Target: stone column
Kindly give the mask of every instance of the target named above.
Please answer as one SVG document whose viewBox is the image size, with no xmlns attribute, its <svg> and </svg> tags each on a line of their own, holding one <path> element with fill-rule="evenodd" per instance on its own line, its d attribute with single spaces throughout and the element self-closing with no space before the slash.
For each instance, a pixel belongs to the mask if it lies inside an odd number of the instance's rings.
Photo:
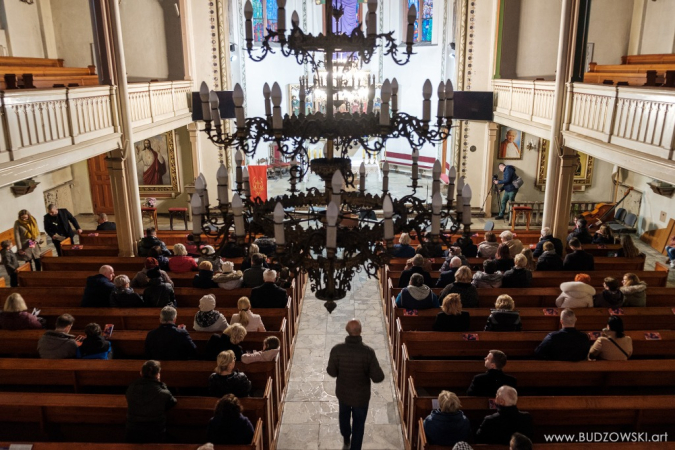
<svg viewBox="0 0 675 450">
<path fill-rule="evenodd" d="M 561 128 L 565 95 L 565 85 L 567 81 L 569 64 L 572 56 L 570 41 L 573 35 L 572 16 L 574 15 L 573 0 L 562 0 L 562 6 L 557 61 L 554 106 L 549 139 L 550 143 L 549 150 L 542 226 L 553 226 L 557 200 L 559 196 L 558 183 L 560 163 L 558 155 L 558 149 L 562 144 Z"/>
<path fill-rule="evenodd" d="M 564 240 L 568 233 L 572 196 L 574 175 L 576 168 L 576 155 L 574 150 L 563 146 L 563 155 L 561 158 L 555 157 L 560 160 L 559 167 L 559 176 L 556 182 L 558 195 L 556 203 L 553 206 L 554 221 L 552 224 L 552 229 L 553 235 Z"/>
<path fill-rule="evenodd" d="M 135 255 L 135 242 L 132 231 L 131 208 L 130 208 L 125 165 L 124 160 L 121 156 L 121 150 L 116 150 L 111 152 L 112 156 L 107 157 L 106 161 L 111 184 L 113 205 L 115 213 L 115 218 L 119 251 L 119 256 L 124 257 L 130 257 Z"/>
<path fill-rule="evenodd" d="M 493 171 L 494 153 L 498 136 L 499 127 L 495 122 L 488 123 L 486 132 L 487 134 L 486 151 L 484 152 L 483 165 L 485 169 L 483 186 L 481 189 L 481 201 L 485 200 L 484 213 L 486 218 L 490 218 L 492 213 L 492 202 L 493 198 L 492 179 Z"/>
</svg>

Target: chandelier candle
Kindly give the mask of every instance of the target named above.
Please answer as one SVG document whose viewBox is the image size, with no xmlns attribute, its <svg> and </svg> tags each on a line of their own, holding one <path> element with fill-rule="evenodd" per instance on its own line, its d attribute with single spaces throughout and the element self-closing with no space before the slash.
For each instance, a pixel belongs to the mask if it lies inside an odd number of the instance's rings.
<svg viewBox="0 0 675 450">
<path fill-rule="evenodd" d="M 211 113 L 209 101 L 210 96 L 208 86 L 206 82 L 202 82 L 200 88 L 200 98 L 202 105 L 202 115 L 204 121 L 211 121 Z"/>
<path fill-rule="evenodd" d="M 242 241 L 246 234 L 245 225 L 243 214 L 243 203 L 241 197 L 235 193 L 232 200 L 232 206 L 234 218 L 234 222 L 235 234 L 237 241 Z"/>
<path fill-rule="evenodd" d="M 330 258 L 331 249 L 333 254 L 337 248 L 337 229 L 336 227 L 339 211 L 338 207 L 335 202 L 331 201 L 327 208 L 326 215 L 327 226 L 326 231 L 326 247 L 328 251 Z"/>
<path fill-rule="evenodd" d="M 454 113 L 454 89 L 451 80 L 447 79 L 445 86 L 445 117 L 449 119 L 453 117 Z"/>
<path fill-rule="evenodd" d="M 237 191 L 241 191 L 243 188 L 243 171 L 242 167 L 243 161 L 243 155 L 241 151 L 236 151 L 235 156 L 236 169 L 235 170 L 235 179 L 237 186 Z"/>
<path fill-rule="evenodd" d="M 391 88 L 390 83 L 387 78 L 382 85 L 381 90 L 381 97 L 382 99 L 380 117 L 380 125 L 385 126 L 389 126 L 390 122 L 389 107 L 389 102 L 391 94 Z"/>
<path fill-rule="evenodd" d="M 274 235 L 276 244 L 281 246 L 285 245 L 285 239 L 283 219 L 285 214 L 283 206 L 281 202 L 278 202 L 275 207 L 273 215 L 274 223 Z"/>
<path fill-rule="evenodd" d="M 341 193 L 344 182 L 343 176 L 339 170 L 336 170 L 332 178 L 331 185 L 332 188 L 331 201 L 337 204 L 341 204 Z"/>
<path fill-rule="evenodd" d="M 440 192 L 436 192 L 432 198 L 432 213 L 431 230 L 432 240 L 437 241 L 440 230 L 441 213 L 442 205 L 442 198 Z"/>
<path fill-rule="evenodd" d="M 202 204 L 201 199 L 199 195 L 195 193 L 192 196 L 190 204 L 192 213 L 193 234 L 197 235 L 201 235 L 202 221 Z"/>
<path fill-rule="evenodd" d="M 433 90 L 431 82 L 427 79 L 423 86 L 423 115 L 422 120 L 428 128 L 428 123 L 431 117 L 431 101 L 430 101 L 432 94 Z"/>
<path fill-rule="evenodd" d="M 286 0 L 277 0 L 277 4 L 278 8 L 277 13 L 277 31 L 280 35 L 279 38 L 285 40 L 286 22 L 286 11 L 285 13 Z"/>
<path fill-rule="evenodd" d="M 223 163 L 221 163 L 216 175 L 218 186 L 217 184 L 218 199 L 220 208 L 229 204 L 228 172 L 227 169 Z"/>
<path fill-rule="evenodd" d="M 433 176 L 432 191 L 432 197 L 434 197 L 437 193 L 440 194 L 440 182 L 441 168 L 441 164 L 439 160 L 436 160 L 434 164 L 432 172 Z"/>
<path fill-rule="evenodd" d="M 462 223 L 465 227 L 471 225 L 471 204 L 470 204 L 472 193 L 471 189 L 469 184 L 466 184 L 462 190 L 462 198 L 464 202 L 462 212 Z"/>
<path fill-rule="evenodd" d="M 439 121 L 443 119 L 445 112 L 445 85 L 442 80 L 439 84 L 437 92 L 438 94 L 438 99 L 437 118 Z"/>
<path fill-rule="evenodd" d="M 407 17 L 408 21 L 406 37 L 406 49 L 408 53 L 412 53 L 412 49 L 414 37 L 414 25 L 416 21 L 417 17 L 417 10 L 413 4 L 409 9 Z"/>
<path fill-rule="evenodd" d="M 455 189 L 456 171 L 455 167 L 451 166 L 448 172 L 448 177 L 449 181 L 448 186 L 447 199 L 448 209 L 451 209 L 452 203 L 454 200 Z"/>
<path fill-rule="evenodd" d="M 383 195 L 386 195 L 388 191 L 389 177 L 389 173 L 390 169 L 389 167 L 389 163 L 385 161 L 383 164 L 382 168 L 383 180 L 382 189 Z"/>
<path fill-rule="evenodd" d="M 252 26 L 253 8 L 251 2 L 247 1 L 244 7 L 245 25 L 245 37 L 247 49 L 250 50 L 253 48 L 253 30 Z"/>
<path fill-rule="evenodd" d="M 273 117 L 272 126 L 275 131 L 283 129 L 283 124 L 281 112 L 281 105 L 282 97 L 280 85 L 276 81 L 272 88 L 271 96 L 273 105 Z"/>
<path fill-rule="evenodd" d="M 377 0 L 368 0 L 367 27 L 367 33 L 369 38 L 375 37 L 377 34 L 377 18 L 376 14 L 377 6 Z"/>
<path fill-rule="evenodd" d="M 392 216 L 393 218 L 393 204 L 391 198 L 388 194 L 384 197 L 383 204 L 384 228 L 383 236 L 385 241 L 387 241 L 387 247 L 391 248 L 393 243 L 394 233 Z"/>
<path fill-rule="evenodd" d="M 235 115 L 237 130 L 239 132 L 243 132 L 245 129 L 245 116 L 243 107 L 244 99 L 244 93 L 242 88 L 238 82 L 234 87 L 233 94 L 233 102 L 235 106 Z"/>
<path fill-rule="evenodd" d="M 248 169 L 245 165 L 242 170 L 243 188 L 243 193 L 244 197 L 248 198 L 250 195 L 249 174 Z"/>
<path fill-rule="evenodd" d="M 412 175 L 411 177 L 413 181 L 413 183 L 416 187 L 416 181 L 418 180 L 419 176 L 419 168 L 418 164 L 419 156 L 419 150 L 417 149 L 413 149 L 412 154 Z"/>
<path fill-rule="evenodd" d="M 217 128 L 221 128 L 221 121 L 219 109 L 219 101 L 217 95 L 215 91 L 211 91 L 209 95 L 209 101 L 211 112 L 210 110 L 211 119 L 214 123 Z"/>
<path fill-rule="evenodd" d="M 457 180 L 456 188 L 457 190 L 457 194 L 455 210 L 458 212 L 462 212 L 463 211 L 463 207 L 464 205 L 462 195 L 465 182 L 464 181 L 464 177 L 459 177 Z"/>
<path fill-rule="evenodd" d="M 271 120 L 272 112 L 271 101 L 270 97 L 271 93 L 268 83 L 265 83 L 263 87 L 263 91 L 265 110 L 265 114 L 269 122 Z"/>
<path fill-rule="evenodd" d="M 394 77 L 391 82 L 391 109 L 393 114 L 396 114 L 398 111 L 398 83 L 395 77 Z"/>
<path fill-rule="evenodd" d="M 359 189 L 361 194 L 364 195 L 365 193 L 366 174 L 365 161 L 362 161 L 359 170 Z"/>
</svg>

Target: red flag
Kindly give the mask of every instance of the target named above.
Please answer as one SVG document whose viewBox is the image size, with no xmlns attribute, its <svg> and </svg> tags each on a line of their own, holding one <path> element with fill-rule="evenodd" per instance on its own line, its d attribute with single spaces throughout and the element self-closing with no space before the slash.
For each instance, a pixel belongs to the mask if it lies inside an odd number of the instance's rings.
<svg viewBox="0 0 675 450">
<path fill-rule="evenodd" d="M 267 165 L 249 165 L 248 168 L 249 177 L 250 195 L 251 200 L 255 200 L 258 196 L 263 201 L 267 200 Z"/>
</svg>

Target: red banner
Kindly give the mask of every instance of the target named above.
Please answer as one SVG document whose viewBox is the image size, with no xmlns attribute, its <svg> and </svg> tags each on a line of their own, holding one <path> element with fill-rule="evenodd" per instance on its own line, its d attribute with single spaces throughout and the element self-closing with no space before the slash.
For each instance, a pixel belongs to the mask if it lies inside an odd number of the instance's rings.
<svg viewBox="0 0 675 450">
<path fill-rule="evenodd" d="M 267 200 L 267 165 L 247 165 L 249 175 L 250 197 L 253 200 L 258 197 L 263 201 Z"/>
</svg>

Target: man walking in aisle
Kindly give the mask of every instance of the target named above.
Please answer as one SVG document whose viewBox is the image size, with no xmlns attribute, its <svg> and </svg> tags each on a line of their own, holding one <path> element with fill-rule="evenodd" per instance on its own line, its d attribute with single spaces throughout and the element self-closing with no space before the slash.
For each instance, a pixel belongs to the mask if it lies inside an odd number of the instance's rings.
<svg viewBox="0 0 675 450">
<path fill-rule="evenodd" d="M 362 446 L 369 401 L 371 394 L 371 380 L 376 383 L 384 381 L 384 374 L 379 364 L 374 350 L 362 342 L 360 321 L 353 319 L 346 324 L 347 336 L 344 343 L 338 344 L 332 348 L 328 362 L 327 373 L 331 376 L 337 378 L 336 385 L 336 395 L 339 401 L 339 415 L 340 431 L 344 439 L 344 447 L 353 450 L 360 450 Z"/>
</svg>

